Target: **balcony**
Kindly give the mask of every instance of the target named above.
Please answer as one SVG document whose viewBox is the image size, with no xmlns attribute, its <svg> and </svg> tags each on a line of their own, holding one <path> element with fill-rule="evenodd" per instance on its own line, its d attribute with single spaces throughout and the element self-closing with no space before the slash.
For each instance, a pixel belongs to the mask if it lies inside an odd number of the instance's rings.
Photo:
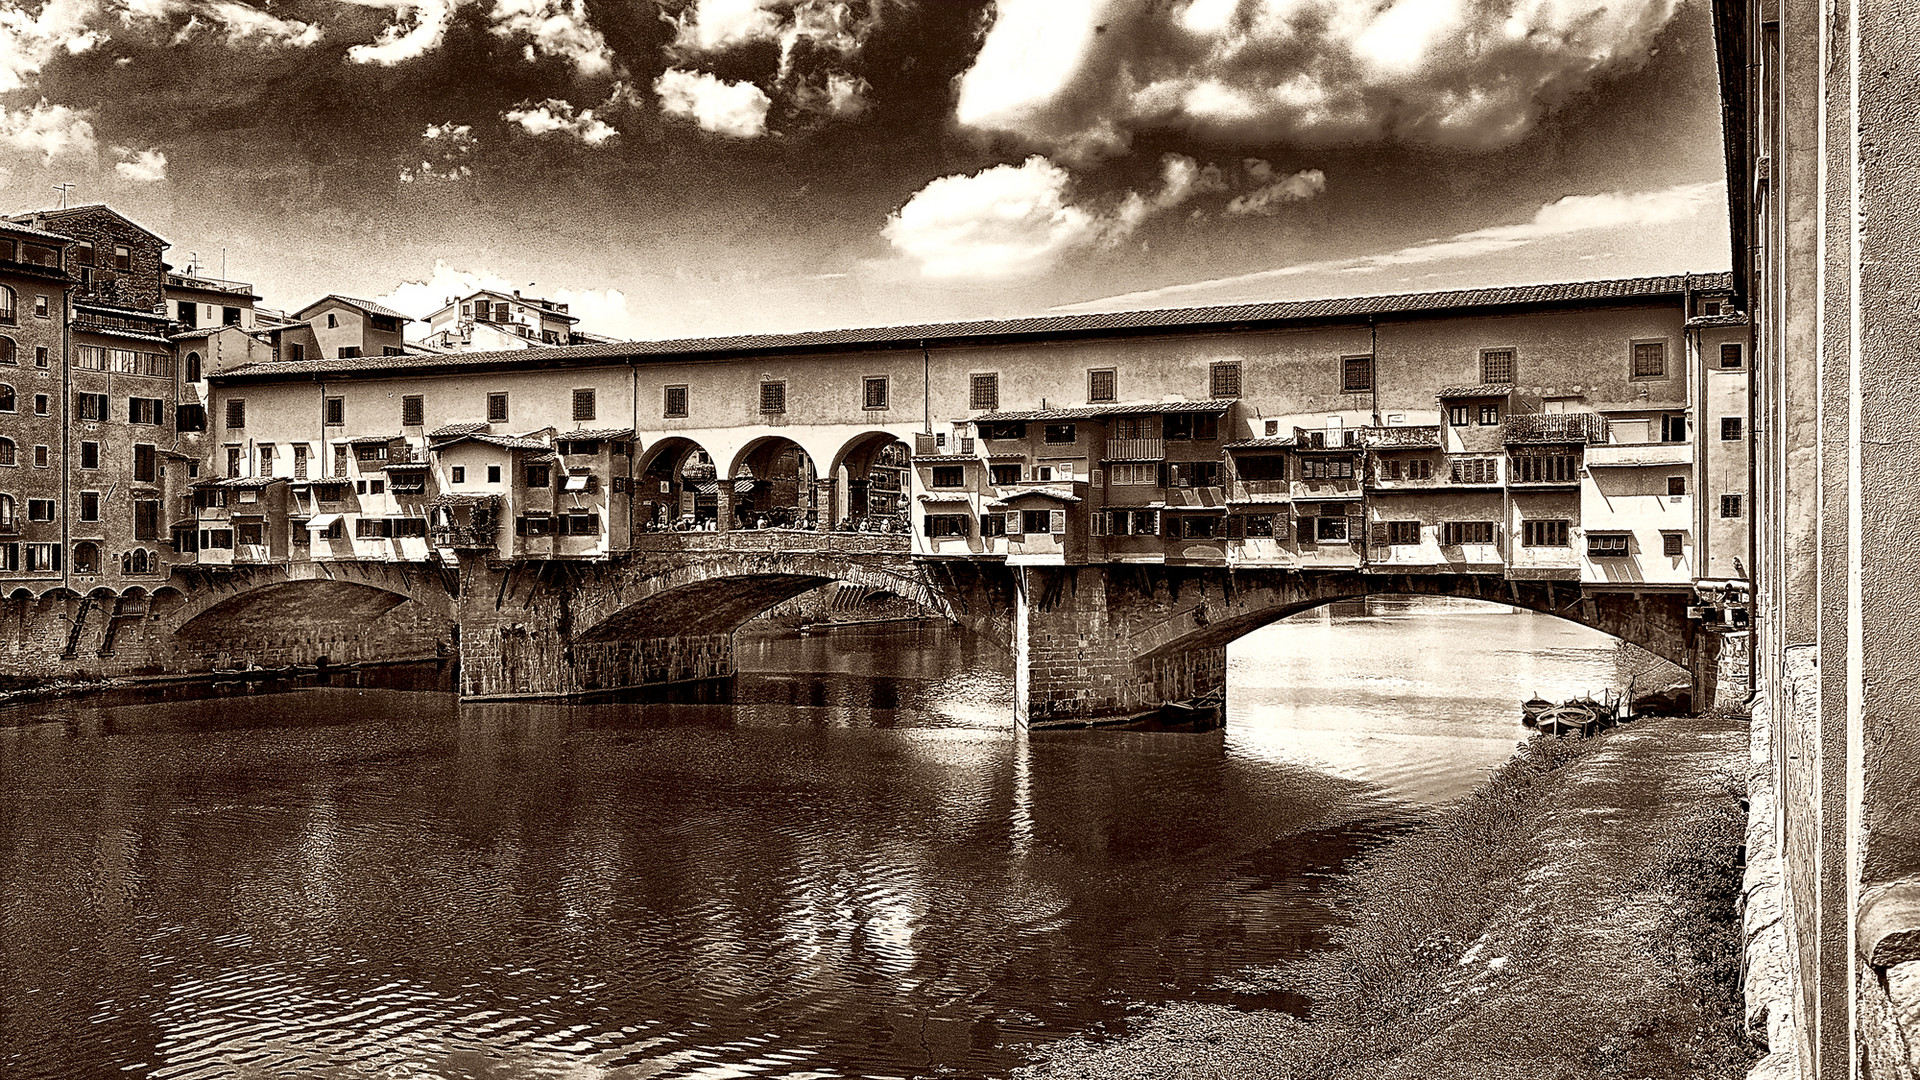
<svg viewBox="0 0 1920 1080">
<path fill-rule="evenodd" d="M 1361 428 L 1361 441 L 1364 446 L 1375 449 L 1435 449 L 1441 446 L 1441 428 L 1437 425 L 1419 425 L 1415 426 L 1382 426 Z"/>
<path fill-rule="evenodd" d="M 1228 490 L 1228 501 L 1232 503 L 1258 503 L 1283 504 L 1291 500 L 1293 486 L 1290 481 L 1277 479 L 1239 480 L 1233 482 Z"/>
<path fill-rule="evenodd" d="M 1158 461 L 1164 459 L 1164 444 L 1161 438 L 1134 438 L 1130 439 L 1110 438 L 1106 442 L 1103 460 L 1114 461 Z"/>
<path fill-rule="evenodd" d="M 1538 443 L 1576 444 L 1604 444 L 1608 438 L 1608 426 L 1604 417 L 1592 412 L 1573 412 L 1569 413 L 1509 415 L 1503 423 L 1502 440 L 1507 445 Z"/>
<path fill-rule="evenodd" d="M 1668 443 L 1607 444 L 1588 446 L 1585 452 L 1585 464 L 1590 467 L 1651 466 L 1691 465 L 1693 461 L 1693 445 L 1689 442 Z"/>
<path fill-rule="evenodd" d="M 253 284 L 208 277 L 175 273 L 168 273 L 166 277 L 168 286 L 206 291 L 234 293 L 249 296 L 253 295 Z"/>
<path fill-rule="evenodd" d="M 490 523 L 481 525 L 462 525 L 436 526 L 431 531 L 432 543 L 434 547 L 460 550 L 491 550 L 497 546 L 498 526 Z"/>
</svg>

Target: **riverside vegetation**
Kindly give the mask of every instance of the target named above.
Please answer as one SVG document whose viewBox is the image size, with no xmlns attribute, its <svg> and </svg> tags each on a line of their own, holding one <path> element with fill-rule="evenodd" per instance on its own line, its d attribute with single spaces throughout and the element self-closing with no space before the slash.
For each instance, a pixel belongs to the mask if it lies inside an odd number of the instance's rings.
<svg viewBox="0 0 1920 1080">
<path fill-rule="evenodd" d="M 1469 796 L 1374 852 L 1351 871 L 1333 901 L 1347 914 L 1329 948 L 1293 965 L 1247 972 L 1235 988 L 1250 993 L 1303 992 L 1313 1001 L 1308 1016 L 1179 1002 L 1151 1009 L 1118 1041 L 1067 1040 L 1036 1051 L 1041 1057 L 1019 1075 L 1034 1080 L 1089 1077 L 1138 1080 L 1262 1077 L 1333 1080 L 1444 1076 L 1492 1080 L 1604 1078 L 1741 1078 L 1756 1055 L 1741 1026 L 1738 854 L 1746 821 L 1737 769 L 1745 753 L 1745 724 L 1715 717 L 1642 721 L 1589 740 L 1536 737 Z"/>
</svg>

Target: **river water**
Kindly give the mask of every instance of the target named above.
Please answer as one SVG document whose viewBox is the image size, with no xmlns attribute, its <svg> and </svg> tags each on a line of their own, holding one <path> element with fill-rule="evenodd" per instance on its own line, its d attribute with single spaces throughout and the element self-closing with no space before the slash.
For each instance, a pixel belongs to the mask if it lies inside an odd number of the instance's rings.
<svg viewBox="0 0 1920 1080">
<path fill-rule="evenodd" d="M 1241 967 L 1284 960 L 1325 943 L 1331 877 L 1384 837 L 1473 786 L 1514 749 L 1519 699 L 1598 691 L 1612 676 L 1611 640 L 1565 621 L 1468 603 L 1375 601 L 1369 607 L 1290 619 L 1244 638 L 1230 650 L 1229 725 L 1216 733 L 1015 732 L 1007 662 L 954 630 L 931 629 L 742 642 L 732 705 L 459 705 L 422 675 L 418 687 L 225 688 L 212 699 L 92 698 L 0 713 L 0 1076 L 631 1078 L 1002 1076 L 1026 1059 L 1024 1047 L 1078 1032 L 1120 1030 L 1131 1004 L 1184 998 L 1292 1008 L 1297 999 L 1240 999 L 1222 982 Z"/>
</svg>

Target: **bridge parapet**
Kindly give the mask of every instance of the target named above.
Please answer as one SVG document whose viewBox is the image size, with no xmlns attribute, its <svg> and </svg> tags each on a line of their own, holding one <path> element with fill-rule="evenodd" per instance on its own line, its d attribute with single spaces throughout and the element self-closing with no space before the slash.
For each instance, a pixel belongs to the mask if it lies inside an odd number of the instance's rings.
<svg viewBox="0 0 1920 1080">
<path fill-rule="evenodd" d="M 717 532 L 665 532 L 636 534 L 629 550 L 644 554 L 801 554 L 882 555 L 907 556 L 912 540 L 905 534 L 878 534 L 847 532 L 822 532 L 798 529 L 764 529 Z"/>
</svg>

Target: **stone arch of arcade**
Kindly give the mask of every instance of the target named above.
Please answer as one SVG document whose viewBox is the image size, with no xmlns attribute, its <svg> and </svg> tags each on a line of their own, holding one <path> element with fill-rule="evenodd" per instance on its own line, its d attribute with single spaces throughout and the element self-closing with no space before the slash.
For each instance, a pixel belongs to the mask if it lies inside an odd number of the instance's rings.
<svg viewBox="0 0 1920 1080">
<path fill-rule="evenodd" d="M 778 434 L 756 437 L 741 447 L 731 460 L 718 492 L 724 505 L 730 502 L 732 516 L 729 527 L 818 528 L 819 517 L 831 514 L 831 495 L 817 464 L 818 459 L 797 440 Z"/>
<path fill-rule="evenodd" d="M 909 485 L 906 476 L 911 461 L 909 445 L 900 435 L 878 428 L 851 436 L 833 456 L 825 473 L 832 508 L 831 522 L 836 529 L 844 524 L 855 532 L 883 521 L 898 521 L 903 513 L 909 524 L 912 517 L 907 501 Z"/>
<path fill-rule="evenodd" d="M 714 520 L 717 516 L 717 469 L 710 451 L 697 440 L 681 436 L 672 436 L 656 441 L 646 449 L 637 464 L 634 520 L 639 531 L 664 531 Z"/>
</svg>

